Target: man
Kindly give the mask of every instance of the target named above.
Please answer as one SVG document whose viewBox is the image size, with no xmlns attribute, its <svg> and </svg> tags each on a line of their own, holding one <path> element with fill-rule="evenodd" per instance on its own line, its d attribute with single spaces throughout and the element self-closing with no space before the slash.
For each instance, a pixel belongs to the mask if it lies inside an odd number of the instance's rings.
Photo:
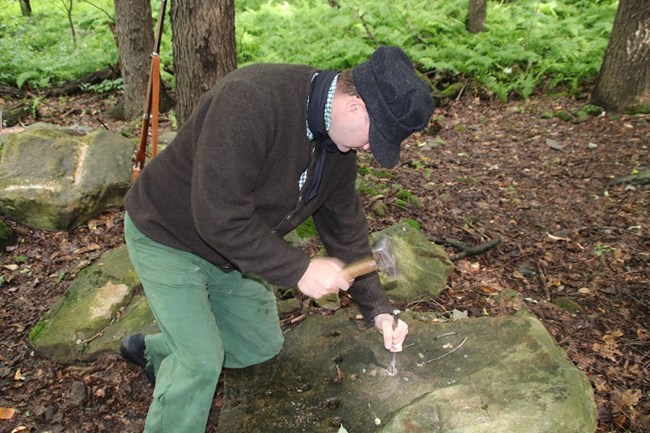
<svg viewBox="0 0 650 433">
<path fill-rule="evenodd" d="M 231 72 L 206 93 L 173 142 L 148 164 L 126 197 L 125 235 L 129 253 L 161 332 L 147 337 L 137 334 L 124 339 L 121 346 L 124 357 L 144 368 L 150 381 L 155 381 L 154 395 L 145 423 L 145 433 L 204 433 L 214 392 L 222 367 L 241 368 L 268 360 L 279 352 L 283 342 L 273 293 L 260 284 L 259 278 L 281 287 L 296 287 L 307 296 L 317 298 L 346 289 L 366 319 L 382 333 L 386 350 L 400 351 L 409 328 L 402 320 L 393 330 L 390 304 L 375 273 L 348 281 L 339 274 L 345 264 L 369 255 L 368 230 L 360 199 L 355 190 L 357 149 L 370 150 L 381 165 L 391 168 L 398 164 L 401 141 L 427 125 L 434 107 L 427 85 L 418 78 L 407 55 L 397 47 L 380 47 L 366 63 L 341 73 L 299 65 L 253 65 Z M 283 236 L 311 216 L 330 257 L 312 258 L 283 240 Z"/>
</svg>

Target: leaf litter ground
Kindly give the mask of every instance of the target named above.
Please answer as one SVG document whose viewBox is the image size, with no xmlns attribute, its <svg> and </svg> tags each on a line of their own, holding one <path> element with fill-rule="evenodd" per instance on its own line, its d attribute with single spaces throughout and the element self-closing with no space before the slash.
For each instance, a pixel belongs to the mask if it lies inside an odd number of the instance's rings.
<svg viewBox="0 0 650 433">
<path fill-rule="evenodd" d="M 364 179 L 386 185 L 390 193 L 363 197 L 373 231 L 405 218 L 417 221 L 429 237 L 454 240 L 473 246 L 501 237 L 502 243 L 487 253 L 459 260 L 446 290 L 438 297 L 400 307 L 437 312 L 442 320 L 458 312 L 472 316 L 510 314 L 524 305 L 540 319 L 577 367 L 588 375 L 595 392 L 599 416 L 598 432 L 648 432 L 650 423 L 650 186 L 625 183 L 610 186 L 612 180 L 650 166 L 650 115 L 576 117 L 584 102 L 563 98 L 538 98 L 505 104 L 466 97 L 436 111 L 430 129 L 408 141 L 399 167 L 387 175 L 365 154 L 359 158 L 368 169 Z M 123 244 L 122 209 L 103 214 L 68 233 L 47 233 L 6 221 L 18 235 L 18 240 L 1 255 L 3 281 L 0 290 L 0 432 L 141 432 L 151 396 L 151 388 L 139 371 L 116 355 L 106 354 L 94 362 L 60 365 L 35 355 L 27 342 L 30 329 L 66 289 L 75 274 L 106 251 Z M 114 122 L 104 115 L 111 101 L 94 96 L 78 96 L 65 99 L 44 99 L 39 108 L 40 122 L 88 125 L 136 137 L 139 125 Z M 223 396 L 221 383 L 214 400 L 207 431 L 215 433 Z M 399 202 L 394 191 L 408 190 L 421 202 Z M 389 215 L 378 217 L 371 210 L 378 201 L 388 206 Z M 292 324 L 300 312 L 283 317 L 283 323 Z M 519 302 L 505 295 L 512 290 L 519 294 Z M 450 254 L 459 252 L 450 243 L 445 244 Z M 327 314 L 311 306 L 312 314 Z"/>
</svg>

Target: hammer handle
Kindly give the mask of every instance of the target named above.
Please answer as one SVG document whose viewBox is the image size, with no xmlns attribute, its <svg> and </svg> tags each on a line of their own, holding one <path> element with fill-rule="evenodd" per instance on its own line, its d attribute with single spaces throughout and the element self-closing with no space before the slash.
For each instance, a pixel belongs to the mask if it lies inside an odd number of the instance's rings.
<svg viewBox="0 0 650 433">
<path fill-rule="evenodd" d="M 360 276 L 362 276 L 375 271 L 378 269 L 377 264 L 375 260 L 371 258 L 367 258 L 359 260 L 348 265 L 340 271 L 340 275 L 347 280 L 351 281 Z"/>
</svg>

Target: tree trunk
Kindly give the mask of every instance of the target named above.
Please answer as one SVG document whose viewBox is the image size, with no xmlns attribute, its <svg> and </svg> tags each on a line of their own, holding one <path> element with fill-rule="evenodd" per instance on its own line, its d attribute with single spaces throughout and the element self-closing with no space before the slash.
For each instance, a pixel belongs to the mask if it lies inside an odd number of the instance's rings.
<svg viewBox="0 0 650 433">
<path fill-rule="evenodd" d="M 486 30 L 487 0 L 468 0 L 468 15 L 467 30 L 471 33 L 478 33 L 487 31 Z"/>
<path fill-rule="evenodd" d="M 650 8 L 647 0 L 620 0 L 608 46 L 603 61 L 591 98 L 591 102 L 608 110 L 618 112 L 650 112 Z"/>
<path fill-rule="evenodd" d="M 31 16 L 32 11 L 31 7 L 30 0 L 19 0 L 22 16 L 26 17 Z"/>
<path fill-rule="evenodd" d="M 173 34 L 174 68 L 176 83 L 176 115 L 179 126 L 187 120 L 201 95 L 211 88 L 217 79 L 236 69 L 236 55 L 234 11 L 234 0 L 173 0 L 171 8 L 171 18 Z"/>
<path fill-rule="evenodd" d="M 148 80 L 151 62 L 151 56 L 154 47 L 153 24 L 151 5 L 148 0 L 115 0 L 116 28 L 120 60 L 121 75 L 124 83 L 123 114 L 126 119 L 131 119 L 143 113 L 148 86 Z"/>
</svg>

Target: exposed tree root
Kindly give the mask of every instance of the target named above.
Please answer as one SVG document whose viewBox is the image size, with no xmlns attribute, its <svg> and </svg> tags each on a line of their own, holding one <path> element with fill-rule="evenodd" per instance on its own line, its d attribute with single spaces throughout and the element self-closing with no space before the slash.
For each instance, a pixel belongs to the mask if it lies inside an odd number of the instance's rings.
<svg viewBox="0 0 650 433">
<path fill-rule="evenodd" d="M 450 256 L 450 261 L 456 261 L 463 258 L 482 254 L 498 246 L 502 241 L 501 237 L 497 238 L 476 246 L 469 246 L 459 241 L 449 238 L 444 238 L 444 239 L 433 237 L 429 237 L 428 240 L 436 243 L 449 245 L 462 251 L 458 254 Z"/>
</svg>

